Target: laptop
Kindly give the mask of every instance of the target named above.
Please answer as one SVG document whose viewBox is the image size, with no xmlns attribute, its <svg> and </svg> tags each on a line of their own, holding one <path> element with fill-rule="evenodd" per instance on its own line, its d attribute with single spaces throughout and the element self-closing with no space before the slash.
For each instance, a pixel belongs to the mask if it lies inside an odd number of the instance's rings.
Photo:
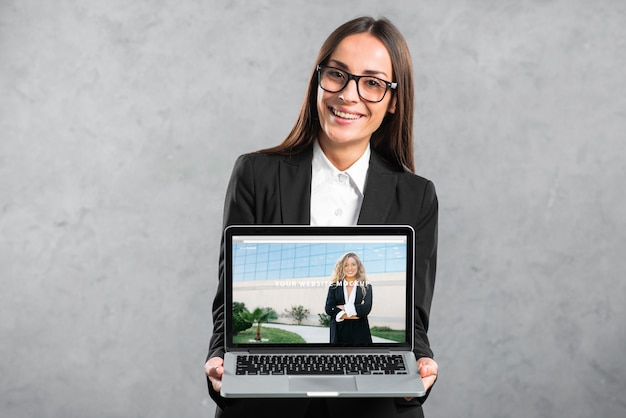
<svg viewBox="0 0 626 418">
<path fill-rule="evenodd" d="M 413 351 L 413 298 L 414 230 L 409 226 L 392 225 L 331 227 L 279 225 L 233 225 L 224 231 L 225 307 L 225 354 L 221 395 L 228 398 L 253 397 L 417 397 L 425 394 Z M 348 253 L 352 253 L 360 259 L 365 272 L 355 281 L 354 290 L 344 294 L 344 282 L 332 282 L 335 266 Z M 355 293 L 355 299 L 335 303 L 331 298 L 338 293 L 345 296 Z M 326 307 L 340 306 L 329 314 Z"/>
</svg>

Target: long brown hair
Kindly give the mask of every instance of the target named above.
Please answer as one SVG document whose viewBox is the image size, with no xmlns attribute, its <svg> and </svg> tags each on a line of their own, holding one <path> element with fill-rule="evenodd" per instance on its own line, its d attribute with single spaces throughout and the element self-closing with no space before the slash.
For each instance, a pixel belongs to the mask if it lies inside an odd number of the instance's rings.
<svg viewBox="0 0 626 418">
<path fill-rule="evenodd" d="M 351 34 L 368 33 L 378 38 L 386 47 L 390 55 L 393 72 L 393 81 L 398 83 L 397 89 L 389 92 L 396 95 L 395 113 L 387 113 L 380 126 L 372 135 L 370 142 L 372 149 L 378 153 L 389 163 L 405 171 L 414 171 L 413 140 L 413 122 L 414 94 L 412 61 L 406 41 L 400 32 L 389 20 L 382 18 L 377 20 L 366 16 L 346 22 L 333 31 L 321 47 L 311 74 L 305 98 L 297 119 L 291 131 L 280 145 L 259 151 L 262 153 L 288 155 L 297 154 L 312 144 L 316 139 L 321 129 L 316 105 L 318 86 L 316 66 L 325 64 L 340 42 Z"/>
</svg>

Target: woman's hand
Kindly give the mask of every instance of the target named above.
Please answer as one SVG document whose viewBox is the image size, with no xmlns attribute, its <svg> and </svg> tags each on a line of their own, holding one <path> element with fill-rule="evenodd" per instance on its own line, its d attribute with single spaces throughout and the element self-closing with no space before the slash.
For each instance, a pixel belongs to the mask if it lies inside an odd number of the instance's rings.
<svg viewBox="0 0 626 418">
<path fill-rule="evenodd" d="M 438 370 L 438 365 L 433 359 L 426 357 L 421 357 L 417 362 L 418 369 L 424 385 L 426 392 L 432 386 L 437 378 Z M 408 397 L 404 399 L 408 401 L 413 399 L 412 397 Z"/>
<path fill-rule="evenodd" d="M 425 389 L 428 390 L 434 383 L 437 377 L 438 371 L 438 364 L 431 358 L 423 357 L 417 360 L 417 364 L 419 371 L 420 375 L 422 378 Z"/>
<path fill-rule="evenodd" d="M 218 357 L 212 357 L 206 362 L 205 367 L 205 372 L 209 379 L 211 383 L 213 388 L 216 392 L 220 392 L 221 388 L 222 375 L 224 371 L 223 366 L 224 363 L 222 358 Z"/>
</svg>

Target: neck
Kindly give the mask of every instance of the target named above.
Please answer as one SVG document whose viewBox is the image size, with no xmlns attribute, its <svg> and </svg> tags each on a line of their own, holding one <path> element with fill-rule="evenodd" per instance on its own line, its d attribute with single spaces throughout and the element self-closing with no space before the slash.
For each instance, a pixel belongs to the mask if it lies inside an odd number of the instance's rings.
<svg viewBox="0 0 626 418">
<path fill-rule="evenodd" d="M 329 141 L 325 141 L 320 138 L 319 143 L 322 150 L 330 162 L 340 171 L 344 171 L 351 167 L 363 154 L 369 145 L 369 141 L 350 144 L 336 144 Z"/>
</svg>

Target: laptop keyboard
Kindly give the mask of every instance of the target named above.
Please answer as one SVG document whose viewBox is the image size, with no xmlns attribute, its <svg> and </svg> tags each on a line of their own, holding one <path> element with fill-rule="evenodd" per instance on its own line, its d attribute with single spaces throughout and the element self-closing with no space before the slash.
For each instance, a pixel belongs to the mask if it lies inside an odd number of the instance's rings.
<svg viewBox="0 0 626 418">
<path fill-rule="evenodd" d="M 408 374 L 405 366 L 403 356 L 395 354 L 356 354 L 352 355 L 237 355 L 236 375 L 335 375 Z"/>
</svg>

